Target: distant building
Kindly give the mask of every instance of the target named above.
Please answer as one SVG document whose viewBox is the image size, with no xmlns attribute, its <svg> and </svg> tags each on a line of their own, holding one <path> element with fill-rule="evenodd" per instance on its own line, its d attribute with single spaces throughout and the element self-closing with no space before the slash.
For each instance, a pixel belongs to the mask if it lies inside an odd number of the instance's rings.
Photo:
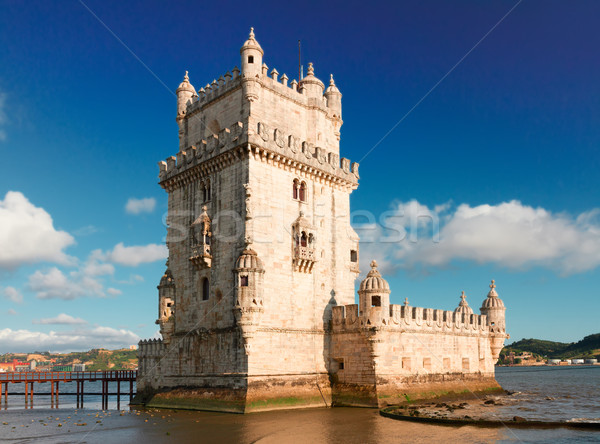
<svg viewBox="0 0 600 444">
<path fill-rule="evenodd" d="M 76 372 L 80 372 L 85 371 L 86 365 L 83 363 L 76 363 L 72 365 L 72 371 Z"/>
<path fill-rule="evenodd" d="M 548 359 L 548 364 L 551 365 L 560 365 L 561 361 L 560 359 Z"/>
</svg>

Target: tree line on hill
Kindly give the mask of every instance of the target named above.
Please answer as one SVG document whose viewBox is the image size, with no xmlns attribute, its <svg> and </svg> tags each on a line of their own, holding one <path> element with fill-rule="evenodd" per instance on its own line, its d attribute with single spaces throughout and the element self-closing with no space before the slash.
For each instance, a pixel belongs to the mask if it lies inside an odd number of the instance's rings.
<svg viewBox="0 0 600 444">
<path fill-rule="evenodd" d="M 508 357 L 512 351 L 515 356 L 519 356 L 525 353 L 530 353 L 535 357 L 539 359 L 553 359 L 595 358 L 600 360 L 600 333 L 587 336 L 578 342 L 568 343 L 557 342 L 537 339 L 523 339 L 512 343 L 504 347 L 500 354 L 499 364 L 507 363 Z"/>
</svg>

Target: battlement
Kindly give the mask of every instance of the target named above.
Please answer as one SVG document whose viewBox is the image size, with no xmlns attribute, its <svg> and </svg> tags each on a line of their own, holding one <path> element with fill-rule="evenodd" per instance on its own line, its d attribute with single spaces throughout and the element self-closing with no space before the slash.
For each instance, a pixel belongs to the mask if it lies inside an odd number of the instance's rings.
<svg viewBox="0 0 600 444">
<path fill-rule="evenodd" d="M 256 129 L 245 128 L 243 122 L 238 122 L 233 125 L 220 131 L 219 135 L 211 135 L 207 140 L 203 139 L 183 151 L 178 152 L 176 156 L 170 156 L 166 160 L 158 162 L 159 168 L 159 179 L 161 183 L 174 178 L 178 175 L 195 167 L 230 150 L 246 143 L 269 150 L 283 160 L 281 156 L 285 156 L 290 161 L 296 161 L 306 165 L 305 171 L 331 175 L 343 180 L 354 186 L 358 183 L 359 175 L 359 164 L 346 158 L 340 158 L 336 153 L 328 152 L 312 143 L 304 141 L 292 134 L 285 134 L 277 128 L 272 128 L 261 122 L 256 125 Z"/>
<path fill-rule="evenodd" d="M 207 104 L 223 96 L 228 92 L 233 90 L 240 86 L 241 82 L 240 71 L 236 65 L 231 71 L 228 71 L 217 79 L 213 79 L 212 83 L 207 83 L 204 87 L 199 89 L 197 93 L 187 105 L 186 116 L 194 115 L 193 114 Z"/>
<path fill-rule="evenodd" d="M 383 313 L 382 307 L 370 307 L 367 312 L 359 314 L 358 304 L 343 306 L 334 306 L 332 312 L 332 321 L 334 331 L 354 330 L 362 328 L 382 327 L 386 326 L 400 329 L 419 330 L 437 332 L 472 333 L 489 331 L 487 316 L 483 315 L 454 313 L 456 312 L 436 309 L 398 305 L 389 305 L 389 313 Z"/>
<path fill-rule="evenodd" d="M 166 344 L 164 344 L 162 339 L 149 339 L 139 341 L 138 346 L 138 359 L 142 358 L 153 357 L 161 357 L 164 353 L 166 349 Z"/>
</svg>

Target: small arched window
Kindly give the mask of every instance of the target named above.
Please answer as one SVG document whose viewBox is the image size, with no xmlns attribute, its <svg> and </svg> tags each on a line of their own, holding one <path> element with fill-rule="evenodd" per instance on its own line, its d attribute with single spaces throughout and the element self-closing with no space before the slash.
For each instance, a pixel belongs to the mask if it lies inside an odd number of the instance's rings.
<svg viewBox="0 0 600 444">
<path fill-rule="evenodd" d="M 209 280 L 208 278 L 204 278 L 202 281 L 202 300 L 204 300 L 204 301 L 209 299 L 210 285 Z"/>
<path fill-rule="evenodd" d="M 307 198 L 307 187 L 305 182 L 302 182 L 300 185 L 299 196 L 299 200 L 303 202 L 306 202 Z"/>
<path fill-rule="evenodd" d="M 309 233 L 308 240 L 308 245 L 312 247 L 312 245 L 314 241 L 314 237 L 312 233 L 310 235 Z"/>
<path fill-rule="evenodd" d="M 299 183 L 297 179 L 296 178 L 293 182 L 293 199 L 298 199 L 299 185 Z"/>
<path fill-rule="evenodd" d="M 307 245 L 307 236 L 305 232 L 302 232 L 301 239 L 301 245 L 302 247 L 306 247 Z"/>
</svg>

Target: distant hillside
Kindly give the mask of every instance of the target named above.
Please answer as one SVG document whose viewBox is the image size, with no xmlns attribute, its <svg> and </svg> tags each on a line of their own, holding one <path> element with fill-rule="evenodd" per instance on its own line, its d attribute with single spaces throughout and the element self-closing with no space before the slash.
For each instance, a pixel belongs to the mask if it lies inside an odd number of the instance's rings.
<svg viewBox="0 0 600 444">
<path fill-rule="evenodd" d="M 0 362 L 11 362 L 15 359 L 19 361 L 28 361 L 35 359 L 40 367 L 69 366 L 75 363 L 85 363 L 87 371 L 104 370 L 124 370 L 137 368 L 137 350 L 123 349 L 117 350 L 94 349 L 85 352 L 60 353 L 38 352 L 32 354 L 14 353 L 9 353 L 0 355 Z"/>
<path fill-rule="evenodd" d="M 501 353 L 506 356 L 512 351 L 517 355 L 524 352 L 528 352 L 541 357 L 554 358 L 589 358 L 593 357 L 600 358 L 600 333 L 590 335 L 575 343 L 567 343 L 557 342 L 535 339 L 522 339 L 506 346 Z"/>
</svg>

